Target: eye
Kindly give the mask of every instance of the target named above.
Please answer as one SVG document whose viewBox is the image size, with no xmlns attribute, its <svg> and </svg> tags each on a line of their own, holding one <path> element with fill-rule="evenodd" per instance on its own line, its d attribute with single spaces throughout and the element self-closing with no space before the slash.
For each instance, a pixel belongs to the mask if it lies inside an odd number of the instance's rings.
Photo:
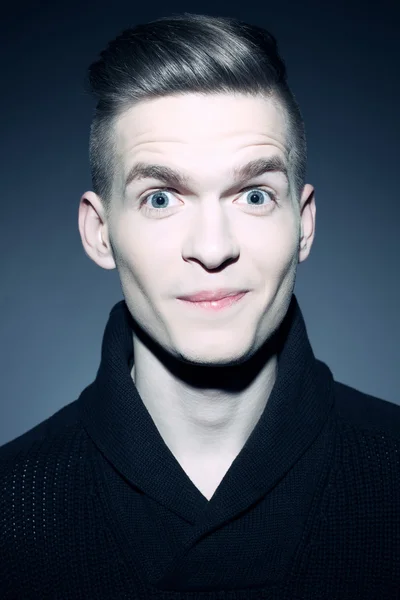
<svg viewBox="0 0 400 600">
<path fill-rule="evenodd" d="M 146 205 L 146 208 L 151 209 L 149 210 L 156 209 L 154 210 L 169 208 L 170 206 L 170 201 L 168 197 L 168 194 L 173 191 L 175 191 L 170 188 L 163 188 L 146 195 L 141 201 L 141 205 Z"/>
<path fill-rule="evenodd" d="M 172 188 L 160 188 L 144 196 L 140 201 L 140 208 L 149 216 L 162 218 L 174 213 L 176 208 L 179 204 L 179 201 L 171 205 L 171 199 L 177 200 L 172 192 L 177 192 Z M 259 211 L 269 209 L 276 203 L 277 197 L 272 191 L 258 187 L 249 186 L 243 190 L 240 198 L 244 198 L 246 206 L 255 211 Z"/>
<path fill-rule="evenodd" d="M 244 191 L 241 197 L 245 199 L 246 204 L 251 207 L 263 207 L 267 206 L 272 202 L 276 202 L 276 195 L 272 191 L 257 187 L 249 187 L 242 191 Z"/>
</svg>

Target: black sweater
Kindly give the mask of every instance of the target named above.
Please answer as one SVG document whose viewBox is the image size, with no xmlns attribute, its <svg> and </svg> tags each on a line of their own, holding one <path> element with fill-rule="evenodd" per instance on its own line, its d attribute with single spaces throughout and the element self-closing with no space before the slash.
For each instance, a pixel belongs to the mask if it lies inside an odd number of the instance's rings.
<svg viewBox="0 0 400 600">
<path fill-rule="evenodd" d="M 163 440 L 136 389 L 130 374 L 133 358 L 131 318 L 124 300 L 113 306 L 104 333 L 100 366 L 95 379 L 75 400 L 26 433 L 0 447 L 0 599 L 82 600 L 97 599 L 209 600 L 400 599 L 400 407 L 334 381 L 330 368 L 314 358 L 299 305 L 294 295 L 280 331 L 282 344 L 278 357 L 278 376 L 263 413 L 211 499 L 207 500 L 188 477 Z"/>
</svg>

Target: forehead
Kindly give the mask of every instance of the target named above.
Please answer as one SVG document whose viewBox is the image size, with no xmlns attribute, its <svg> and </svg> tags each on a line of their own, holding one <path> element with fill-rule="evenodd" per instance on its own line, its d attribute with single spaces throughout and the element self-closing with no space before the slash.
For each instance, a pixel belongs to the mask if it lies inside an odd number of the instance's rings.
<svg viewBox="0 0 400 600">
<path fill-rule="evenodd" d="M 284 155 L 288 150 L 286 141 L 287 127 L 283 110 L 278 103 L 271 98 L 238 94 L 185 94 L 142 101 L 131 107 L 117 119 L 115 127 L 117 151 L 120 159 L 147 150 L 164 154 L 173 152 L 194 153 L 216 153 L 235 152 L 250 146 L 272 145 Z"/>
</svg>

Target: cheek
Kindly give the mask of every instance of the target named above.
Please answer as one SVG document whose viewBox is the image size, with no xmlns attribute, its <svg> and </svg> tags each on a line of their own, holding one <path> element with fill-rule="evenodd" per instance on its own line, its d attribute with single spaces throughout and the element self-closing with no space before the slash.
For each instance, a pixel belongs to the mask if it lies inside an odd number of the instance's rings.
<svg viewBox="0 0 400 600">
<path fill-rule="evenodd" d="M 279 224 L 265 228 L 257 236 L 257 232 L 253 232 L 253 236 L 248 236 L 248 242 L 246 245 L 249 254 L 249 258 L 264 271 L 273 272 L 285 271 L 290 264 L 292 263 L 297 250 L 297 238 L 295 229 L 290 222 L 284 225 Z"/>
<path fill-rule="evenodd" d="M 121 222 L 116 232 L 118 243 L 118 268 L 120 276 L 128 287 L 134 279 L 136 284 L 144 293 L 149 292 L 154 288 L 162 286 L 163 279 L 170 280 L 172 275 L 173 261 L 169 258 L 171 253 L 165 243 L 157 237 L 151 236 L 147 234 L 145 228 L 137 225 L 129 224 L 128 220 Z"/>
</svg>

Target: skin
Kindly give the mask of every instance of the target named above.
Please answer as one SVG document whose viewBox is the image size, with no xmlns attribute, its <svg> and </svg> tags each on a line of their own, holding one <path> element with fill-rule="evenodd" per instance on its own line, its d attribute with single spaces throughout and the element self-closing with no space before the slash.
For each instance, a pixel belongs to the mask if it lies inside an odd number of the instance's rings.
<svg viewBox="0 0 400 600">
<path fill-rule="evenodd" d="M 285 117 L 280 107 L 270 99 L 233 94 L 187 95 L 154 99 L 134 105 L 117 120 L 115 128 L 117 159 L 111 214 L 108 220 L 100 197 L 90 190 L 83 195 L 79 207 L 79 229 L 85 253 L 104 270 L 117 268 L 125 301 L 137 325 L 132 333 L 135 359 L 132 378 L 145 405 L 166 444 L 182 466 L 209 496 L 250 435 L 263 411 L 277 376 L 277 349 L 274 335 L 286 314 L 294 288 L 297 265 L 308 257 L 314 239 L 316 211 L 313 186 L 306 183 L 299 198 L 293 198 L 283 174 L 276 172 L 267 173 L 233 188 L 232 168 L 254 159 L 278 154 L 287 161 L 287 137 Z M 161 164 L 184 171 L 192 180 L 186 189 L 164 192 L 165 207 L 157 208 L 154 192 L 167 185 L 154 179 L 132 182 L 124 192 L 124 183 L 131 166 L 137 161 Z M 177 300 L 177 296 L 222 287 L 230 287 L 251 290 L 233 308 L 217 313 L 191 309 Z M 255 187 L 262 206 L 256 209 L 248 203 Z M 145 204 L 141 204 L 144 196 L 151 193 Z M 252 192 L 242 189 L 251 185 Z M 277 195 L 275 202 L 269 192 Z"/>
</svg>

